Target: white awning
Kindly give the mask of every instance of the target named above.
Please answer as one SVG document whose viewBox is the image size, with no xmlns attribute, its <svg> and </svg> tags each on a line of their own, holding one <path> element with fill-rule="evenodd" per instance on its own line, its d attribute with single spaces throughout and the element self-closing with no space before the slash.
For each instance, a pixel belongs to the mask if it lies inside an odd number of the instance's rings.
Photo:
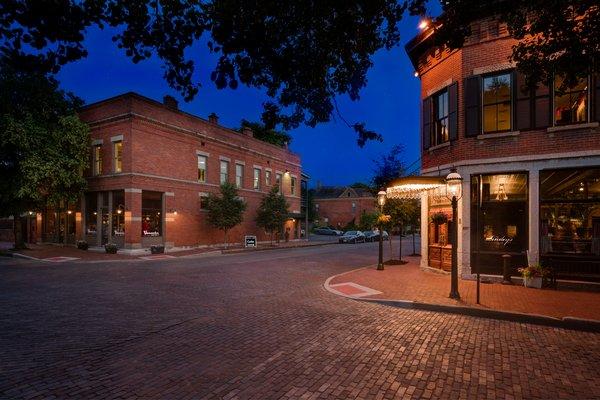
<svg viewBox="0 0 600 400">
<path fill-rule="evenodd" d="M 409 176 L 407 177 L 399 178 L 391 183 L 389 187 L 386 188 L 386 195 L 388 198 L 409 199 L 415 199 L 420 198 L 421 194 L 424 192 L 436 189 L 445 186 L 446 183 L 444 177 L 413 176 Z"/>
</svg>

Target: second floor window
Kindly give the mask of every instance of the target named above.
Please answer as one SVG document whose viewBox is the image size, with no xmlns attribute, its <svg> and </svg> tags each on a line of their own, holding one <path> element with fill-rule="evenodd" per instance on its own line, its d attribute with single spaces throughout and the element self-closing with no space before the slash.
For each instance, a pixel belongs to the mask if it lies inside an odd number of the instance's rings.
<svg viewBox="0 0 600 400">
<path fill-rule="evenodd" d="M 240 189 L 243 185 L 243 174 L 244 166 L 241 164 L 236 164 L 235 167 L 236 186 Z"/>
<path fill-rule="evenodd" d="M 483 99 L 483 133 L 490 133 L 507 131 L 511 131 L 512 107 L 512 76 L 510 72 L 484 77 L 482 83 Z"/>
<path fill-rule="evenodd" d="M 253 173 L 253 189 L 255 190 L 259 190 L 260 188 L 260 180 L 261 170 L 258 168 L 254 168 Z"/>
<path fill-rule="evenodd" d="M 276 173 L 276 184 L 278 189 L 278 193 L 282 194 L 282 174 L 280 173 Z"/>
<path fill-rule="evenodd" d="M 270 187 L 271 185 L 271 171 L 265 171 L 265 183 L 267 187 Z"/>
<path fill-rule="evenodd" d="M 197 163 L 198 165 L 198 181 L 201 182 L 206 182 L 206 176 L 207 158 L 206 156 L 198 155 Z"/>
<path fill-rule="evenodd" d="M 229 163 L 228 161 L 221 160 L 220 165 L 220 183 L 223 184 L 229 181 L 228 175 Z"/>
<path fill-rule="evenodd" d="M 291 185 L 290 187 L 291 195 L 296 195 L 296 179 L 295 177 L 291 177 Z"/>
<path fill-rule="evenodd" d="M 434 125 L 431 131 L 432 136 L 430 145 L 433 146 L 439 145 L 443 143 L 448 142 L 449 138 L 448 125 L 449 116 L 448 107 L 448 91 L 444 90 L 433 97 L 434 106 Z"/>
<path fill-rule="evenodd" d="M 113 142 L 114 172 L 118 173 L 122 172 L 122 159 L 123 145 L 122 141 L 117 141 Z"/>
<path fill-rule="evenodd" d="M 102 173 L 102 145 L 94 145 L 93 148 L 93 175 L 101 175 Z"/>
<path fill-rule="evenodd" d="M 554 121 L 555 125 L 563 125 L 587 122 L 588 116 L 588 79 L 581 79 L 573 86 L 561 90 L 564 80 L 562 77 L 556 75 L 554 83 Z"/>
</svg>

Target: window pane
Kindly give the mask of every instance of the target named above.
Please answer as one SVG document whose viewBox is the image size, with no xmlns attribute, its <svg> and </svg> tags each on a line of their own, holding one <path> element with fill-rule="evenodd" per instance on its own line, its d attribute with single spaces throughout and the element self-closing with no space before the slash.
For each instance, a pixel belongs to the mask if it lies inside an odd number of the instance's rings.
<svg viewBox="0 0 600 400">
<path fill-rule="evenodd" d="M 260 169 L 256 168 L 254 170 L 253 183 L 253 187 L 255 190 L 259 190 L 260 188 Z"/>
<path fill-rule="evenodd" d="M 114 142 L 114 171 L 117 172 L 122 172 L 122 141 L 116 141 L 118 142 Z"/>
<path fill-rule="evenodd" d="M 158 192 L 142 191 L 142 236 L 149 236 L 147 237 L 160 236 L 162 233 L 162 193 Z"/>
<path fill-rule="evenodd" d="M 570 107 L 570 95 L 568 94 L 559 96 L 555 96 L 554 101 L 554 110 L 555 120 L 556 124 L 569 124 L 572 120 L 572 111 Z"/>
<path fill-rule="evenodd" d="M 511 114 L 510 103 L 502 103 L 497 106 L 498 124 L 496 130 L 501 131 L 506 130 L 510 130 L 511 126 Z"/>
<path fill-rule="evenodd" d="M 238 188 L 243 186 L 243 165 L 239 164 L 236 164 L 236 185 Z"/>
<path fill-rule="evenodd" d="M 221 161 L 220 166 L 220 183 L 222 184 L 228 182 L 228 174 L 229 162 L 225 161 Z"/>
<path fill-rule="evenodd" d="M 583 122 L 587 121 L 587 94 L 586 90 L 581 92 L 577 93 L 576 92 L 572 98 L 573 102 L 573 106 L 575 117 L 575 122 Z"/>
<path fill-rule="evenodd" d="M 497 105 L 492 105 L 490 106 L 484 106 L 483 111 L 483 128 L 484 132 L 492 132 L 497 131 Z"/>
<path fill-rule="evenodd" d="M 198 181 L 201 182 L 206 182 L 206 170 L 207 158 L 204 156 L 198 156 Z"/>
<path fill-rule="evenodd" d="M 271 173 L 270 171 L 266 171 L 265 174 L 265 183 L 267 186 L 271 186 Z"/>
</svg>

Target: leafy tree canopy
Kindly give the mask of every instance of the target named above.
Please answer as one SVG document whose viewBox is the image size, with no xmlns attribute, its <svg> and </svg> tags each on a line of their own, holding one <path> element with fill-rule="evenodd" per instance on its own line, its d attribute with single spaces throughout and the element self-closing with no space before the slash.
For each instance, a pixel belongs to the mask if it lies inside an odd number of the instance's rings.
<svg viewBox="0 0 600 400">
<path fill-rule="evenodd" d="M 378 220 L 380 215 L 380 211 L 366 212 L 362 211 L 359 222 L 359 229 L 364 231 L 367 230 L 372 230 L 373 228 L 378 226 Z"/>
<path fill-rule="evenodd" d="M 55 80 L 40 74 L 15 70 L 6 64 L 0 63 L 0 143 L 0 216 L 17 215 L 27 210 L 38 209 L 46 204 L 54 204 L 76 200 L 87 185 L 82 172 L 88 166 L 89 148 L 89 133 L 87 125 L 79 120 L 75 110 L 81 105 L 81 101 L 72 95 L 58 89 L 58 84 Z"/>
<path fill-rule="evenodd" d="M 273 233 L 281 230 L 287 217 L 289 204 L 286 201 L 284 196 L 278 193 L 278 187 L 273 187 L 267 195 L 262 199 L 259 207 L 257 210 L 256 222 L 258 226 L 263 228 L 266 232 L 270 233 L 272 242 Z"/>
<path fill-rule="evenodd" d="M 263 123 L 257 122 L 251 122 L 244 119 L 241 121 L 241 125 L 238 129 L 239 133 L 243 131 L 244 127 L 249 127 L 253 132 L 254 137 L 260 140 L 282 147 L 287 144 L 291 142 L 292 138 L 287 132 L 275 130 L 276 129 L 268 129 Z"/>
<path fill-rule="evenodd" d="M 235 186 L 230 183 L 225 183 L 220 186 L 220 195 L 214 194 L 210 194 L 207 200 L 208 220 L 212 226 L 224 232 L 225 244 L 227 244 L 227 235 L 228 231 L 239 224 L 243 221 L 243 214 L 247 207 L 246 202 L 238 197 L 238 192 Z"/>
<path fill-rule="evenodd" d="M 403 161 L 400 158 L 404 150 L 403 145 L 394 145 L 386 155 L 377 160 L 373 160 L 375 166 L 372 180 L 374 188 L 378 191 L 382 188 L 387 187 L 390 182 L 404 175 L 405 169 Z"/>
</svg>

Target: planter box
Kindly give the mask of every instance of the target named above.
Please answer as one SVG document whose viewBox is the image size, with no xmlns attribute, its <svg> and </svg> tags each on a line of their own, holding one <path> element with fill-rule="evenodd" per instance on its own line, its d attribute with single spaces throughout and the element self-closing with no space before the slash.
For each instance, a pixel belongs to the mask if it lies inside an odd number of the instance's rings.
<svg viewBox="0 0 600 400">
<path fill-rule="evenodd" d="M 164 253 L 164 245 L 153 245 L 150 247 L 151 253 L 152 254 L 160 254 Z"/>
<path fill-rule="evenodd" d="M 542 278 L 540 277 L 535 277 L 531 278 L 523 278 L 524 286 L 527 287 L 532 288 L 536 288 L 540 289 L 542 286 Z"/>
</svg>

